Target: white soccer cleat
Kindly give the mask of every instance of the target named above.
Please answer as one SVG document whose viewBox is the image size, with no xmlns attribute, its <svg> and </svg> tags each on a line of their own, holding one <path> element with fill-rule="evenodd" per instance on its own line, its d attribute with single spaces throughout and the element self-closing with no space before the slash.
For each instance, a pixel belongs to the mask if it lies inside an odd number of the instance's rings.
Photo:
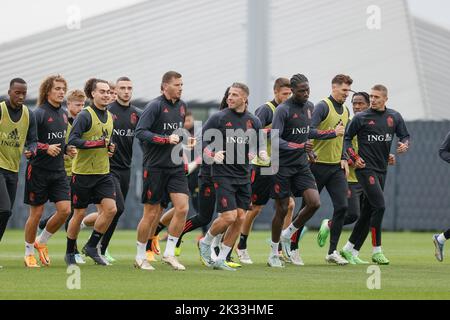
<svg viewBox="0 0 450 320">
<path fill-rule="evenodd" d="M 237 249 L 236 248 L 236 252 L 241 263 L 246 264 L 253 264 L 253 262 L 250 257 L 247 249 L 241 249 L 243 250 Z"/>
<path fill-rule="evenodd" d="M 175 256 L 163 256 L 162 261 L 168 264 L 175 270 L 183 271 L 187 269 L 181 264 L 179 262 Z"/>
<path fill-rule="evenodd" d="M 276 268 L 284 268 L 284 264 L 283 263 L 280 259 L 278 255 L 272 255 L 272 253 L 269 257 L 267 264 L 269 267 Z"/>
<path fill-rule="evenodd" d="M 144 270 L 151 271 L 155 270 L 155 268 L 149 263 L 147 259 L 142 259 L 136 258 L 135 261 L 135 265 L 134 263 L 135 268 Z"/>
<path fill-rule="evenodd" d="M 300 255 L 300 253 L 298 249 L 291 251 L 290 262 L 295 265 L 300 266 L 304 266 L 304 263 Z"/>
<path fill-rule="evenodd" d="M 332 254 L 326 255 L 326 259 L 325 257 L 326 262 L 334 264 L 344 266 L 342 265 L 347 265 L 349 262 L 345 259 L 335 250 Z"/>
</svg>

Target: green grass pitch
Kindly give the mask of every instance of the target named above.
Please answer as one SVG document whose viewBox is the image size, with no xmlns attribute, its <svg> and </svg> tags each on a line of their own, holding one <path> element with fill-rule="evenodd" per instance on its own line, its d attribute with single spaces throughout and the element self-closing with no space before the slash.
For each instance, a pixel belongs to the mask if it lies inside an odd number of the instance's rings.
<svg viewBox="0 0 450 320">
<path fill-rule="evenodd" d="M 103 267 L 94 265 L 90 259 L 86 265 L 81 266 L 81 290 L 69 290 L 66 285 L 69 275 L 63 260 L 65 249 L 65 233 L 60 231 L 49 243 L 49 249 L 52 260 L 52 266 L 38 269 L 26 269 L 23 265 L 24 235 L 22 230 L 7 230 L 0 246 L 0 263 L 3 267 L 0 271 L 0 300 L 13 299 L 143 299 L 159 300 L 180 299 L 266 299 L 270 300 L 289 299 L 450 299 L 450 257 L 442 263 L 436 262 L 430 233 L 383 233 L 383 245 L 385 254 L 391 260 L 391 265 L 381 267 L 381 290 L 368 290 L 367 285 L 368 278 L 372 275 L 367 273 L 367 266 L 346 266 L 342 267 L 326 264 L 324 260 L 327 248 L 319 248 L 315 242 L 316 231 L 309 231 L 302 240 L 301 245 L 302 255 L 306 265 L 302 267 L 287 265 L 285 269 L 275 270 L 266 266 L 266 261 L 269 251 L 269 232 L 254 232 L 249 239 L 249 250 L 255 265 L 245 266 L 236 272 L 210 270 L 201 265 L 194 238 L 198 233 L 194 232 L 185 237 L 180 261 L 188 268 L 185 272 L 174 271 L 160 261 L 153 263 L 157 271 L 149 272 L 133 269 L 136 233 L 132 231 L 117 231 L 110 245 L 110 253 L 119 260 L 113 266 Z M 361 255 L 365 260 L 370 260 L 370 242 L 363 247 Z M 83 246 L 89 234 L 84 230 L 80 236 L 79 245 Z M 341 246 L 347 240 L 349 233 L 345 231 L 341 237 Z M 166 244 L 161 243 L 162 250 Z"/>
</svg>

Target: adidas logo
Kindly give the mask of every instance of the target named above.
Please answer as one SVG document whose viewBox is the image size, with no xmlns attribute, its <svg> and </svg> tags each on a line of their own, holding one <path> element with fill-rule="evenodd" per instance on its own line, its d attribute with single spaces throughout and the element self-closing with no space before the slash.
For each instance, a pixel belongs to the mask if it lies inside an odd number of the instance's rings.
<svg viewBox="0 0 450 320">
<path fill-rule="evenodd" d="M 232 127 L 232 123 L 231 122 L 227 122 L 226 125 L 226 127 Z"/>
<path fill-rule="evenodd" d="M 15 129 L 8 134 L 8 139 L 17 140 L 20 138 L 19 135 L 17 128 Z"/>
</svg>

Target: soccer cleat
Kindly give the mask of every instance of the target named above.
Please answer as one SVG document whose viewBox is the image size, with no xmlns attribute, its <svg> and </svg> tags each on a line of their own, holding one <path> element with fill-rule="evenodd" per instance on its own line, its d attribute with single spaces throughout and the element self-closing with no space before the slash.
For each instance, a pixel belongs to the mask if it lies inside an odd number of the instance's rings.
<svg viewBox="0 0 450 320">
<path fill-rule="evenodd" d="M 162 261 L 168 264 L 175 270 L 183 271 L 187 269 L 179 262 L 175 256 L 163 256 Z"/>
<path fill-rule="evenodd" d="M 354 259 L 353 254 L 349 251 L 343 249 L 340 251 L 340 255 L 350 263 L 348 264 L 356 265 L 356 263 Z"/>
<path fill-rule="evenodd" d="M 317 238 L 317 242 L 320 247 L 324 247 L 330 232 L 330 229 L 328 225 L 329 221 L 329 219 L 324 219 L 321 224 Z"/>
<path fill-rule="evenodd" d="M 290 259 L 291 251 L 291 240 L 290 238 L 286 238 L 282 236 L 280 238 L 280 244 L 282 249 L 282 253 L 285 260 L 289 260 Z"/>
<path fill-rule="evenodd" d="M 66 262 L 67 266 L 76 266 L 78 263 L 76 259 L 76 254 L 74 253 L 66 253 L 66 255 L 64 257 L 64 261 Z"/>
<path fill-rule="evenodd" d="M 175 256 L 177 256 L 177 257 L 181 255 L 181 247 L 175 247 Z"/>
<path fill-rule="evenodd" d="M 247 249 L 241 249 L 243 250 L 237 249 L 236 248 L 236 252 L 241 263 L 246 264 L 253 264 L 253 262 L 250 257 Z"/>
<path fill-rule="evenodd" d="M 436 259 L 440 262 L 442 262 L 444 257 L 443 248 L 444 250 L 444 244 L 441 244 L 438 240 L 439 234 L 435 234 L 432 239 L 435 246 L 435 255 Z"/>
<path fill-rule="evenodd" d="M 159 239 L 159 235 L 151 237 L 152 242 L 151 245 L 151 249 L 156 255 L 160 255 L 161 250 L 160 248 Z"/>
<path fill-rule="evenodd" d="M 228 264 L 225 260 L 219 259 L 215 261 L 213 265 L 213 269 L 218 270 L 232 271 L 236 271 L 236 269 L 235 269 Z"/>
<path fill-rule="evenodd" d="M 84 254 L 92 259 L 96 264 L 104 266 L 108 265 L 106 261 L 105 262 L 99 253 L 99 248 L 97 247 L 90 247 L 86 245 L 85 245 L 82 250 L 83 254 Z"/>
<path fill-rule="evenodd" d="M 328 254 L 325 259 L 328 263 L 332 264 L 341 265 L 339 266 L 347 265 L 349 262 L 345 259 L 335 250 L 332 254 Z"/>
<path fill-rule="evenodd" d="M 214 262 L 211 257 L 211 246 L 204 243 L 201 239 L 198 243 L 198 247 L 200 255 L 200 259 L 205 266 L 210 267 L 212 266 Z"/>
<path fill-rule="evenodd" d="M 156 269 L 151 265 L 147 259 L 140 259 L 136 258 L 135 260 L 134 267 L 137 269 L 145 270 L 148 271 L 152 271 Z"/>
<path fill-rule="evenodd" d="M 384 255 L 382 252 L 379 252 L 372 255 L 372 262 L 373 262 L 379 265 L 388 265 L 390 262 Z"/>
<path fill-rule="evenodd" d="M 37 264 L 37 261 L 34 255 L 29 255 L 24 257 L 24 263 L 26 267 L 31 268 L 37 268 L 41 267 Z"/>
<path fill-rule="evenodd" d="M 157 261 L 155 257 L 155 255 L 153 251 L 149 250 L 147 250 L 146 253 L 146 258 L 149 262 L 153 262 Z"/>
<path fill-rule="evenodd" d="M 35 240 L 34 247 L 38 252 L 40 261 L 41 261 L 42 265 L 47 266 L 51 265 L 50 264 L 50 258 L 48 253 L 48 249 L 47 245 L 43 244 L 40 244 L 36 241 Z"/>
<path fill-rule="evenodd" d="M 276 268 L 283 268 L 284 266 L 284 265 L 280 259 L 278 255 L 272 255 L 272 253 L 269 257 L 267 264 L 269 267 Z"/>
<path fill-rule="evenodd" d="M 75 257 L 76 264 L 86 264 L 86 262 L 81 254 L 77 253 L 74 255 Z"/>
<path fill-rule="evenodd" d="M 291 255 L 289 261 L 290 262 L 295 265 L 300 266 L 304 266 L 304 263 L 300 255 L 300 253 L 298 249 L 291 251 Z"/>
<path fill-rule="evenodd" d="M 116 259 L 112 257 L 108 251 L 109 250 L 106 250 L 104 255 L 103 255 L 104 257 L 108 262 L 112 264 L 113 263 L 117 261 Z"/>
<path fill-rule="evenodd" d="M 353 261 L 354 261 L 356 265 L 366 265 L 370 263 L 367 261 L 365 261 L 359 258 L 359 256 L 353 256 Z"/>
<path fill-rule="evenodd" d="M 241 268 L 242 266 L 242 265 L 234 261 L 233 257 L 231 256 L 228 258 L 227 256 L 226 263 L 227 265 L 232 268 Z"/>
</svg>

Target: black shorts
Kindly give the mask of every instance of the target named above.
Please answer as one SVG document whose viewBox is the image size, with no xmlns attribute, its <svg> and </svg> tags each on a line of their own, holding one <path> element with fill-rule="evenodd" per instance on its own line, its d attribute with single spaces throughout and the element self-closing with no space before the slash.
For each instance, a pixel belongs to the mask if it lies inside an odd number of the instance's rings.
<svg viewBox="0 0 450 320">
<path fill-rule="evenodd" d="M 62 201 L 70 201 L 71 194 L 66 172 L 65 170 L 57 171 L 52 171 L 32 166 L 29 162 L 25 174 L 25 182 L 24 203 L 29 205 L 36 206 L 44 204 L 48 201 L 55 203 Z"/>
<path fill-rule="evenodd" d="M 253 205 L 261 206 L 266 205 L 270 198 L 273 180 L 273 175 L 261 175 L 261 167 L 253 165 L 252 168 L 251 180 L 252 196 L 251 200 Z"/>
<path fill-rule="evenodd" d="M 89 204 L 100 204 L 103 199 L 111 199 L 116 200 L 116 195 L 115 186 L 111 174 L 99 175 L 77 175 L 73 174 L 71 183 L 72 193 L 72 204 L 75 209 L 83 209 L 87 208 Z"/>
<path fill-rule="evenodd" d="M 248 183 L 232 181 L 223 177 L 213 177 L 214 185 L 216 189 L 216 197 L 217 211 L 221 213 L 238 209 L 249 210 L 251 207 L 251 185 L 250 181 L 246 182 Z"/>
<path fill-rule="evenodd" d="M 145 204 L 159 204 L 163 202 L 164 198 L 164 194 L 177 193 L 182 193 L 189 196 L 189 191 L 187 178 L 183 167 L 175 168 L 156 168 L 148 167 L 144 168 L 143 177 L 143 188 L 141 200 Z"/>
<path fill-rule="evenodd" d="M 280 166 L 278 172 L 273 177 L 271 197 L 274 199 L 283 199 L 287 198 L 291 196 L 297 197 L 301 197 L 304 191 L 310 189 L 318 190 L 315 179 L 309 167 L 284 167 Z"/>
</svg>

